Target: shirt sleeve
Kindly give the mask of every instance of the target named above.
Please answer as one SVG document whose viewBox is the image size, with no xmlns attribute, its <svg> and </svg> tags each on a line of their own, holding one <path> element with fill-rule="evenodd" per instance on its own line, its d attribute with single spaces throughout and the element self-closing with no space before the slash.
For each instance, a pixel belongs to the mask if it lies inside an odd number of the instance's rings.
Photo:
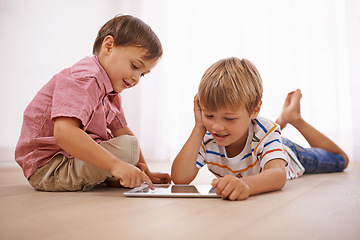
<svg viewBox="0 0 360 240">
<path fill-rule="evenodd" d="M 86 79 L 74 79 L 67 76 L 63 76 L 59 75 L 57 78 L 53 94 L 51 114 L 51 118 L 53 119 L 57 117 L 72 117 L 76 118 L 80 120 L 83 126 L 86 126 L 88 122 L 91 118 L 91 115 L 98 104 L 98 86 L 95 79 L 90 78 Z"/>
<path fill-rule="evenodd" d="M 204 144 L 202 142 L 200 149 L 198 153 L 196 164 L 196 166 L 199 170 L 201 168 L 206 164 L 205 157 L 206 152 Z"/>
<path fill-rule="evenodd" d="M 282 159 L 286 162 L 286 166 L 288 163 L 287 158 L 281 141 L 281 137 L 280 130 L 278 124 L 274 129 L 270 130 L 268 135 L 267 136 L 263 141 L 261 145 L 257 151 L 258 152 L 257 156 L 259 160 L 261 169 L 262 167 L 263 169 L 267 162 L 271 160 L 278 159 Z"/>
</svg>

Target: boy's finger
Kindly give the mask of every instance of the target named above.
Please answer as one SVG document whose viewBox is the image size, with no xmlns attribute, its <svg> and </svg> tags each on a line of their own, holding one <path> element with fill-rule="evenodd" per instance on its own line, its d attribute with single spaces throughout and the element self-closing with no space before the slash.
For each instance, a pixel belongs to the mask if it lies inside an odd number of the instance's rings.
<svg viewBox="0 0 360 240">
<path fill-rule="evenodd" d="M 217 178 L 213 179 L 213 180 L 211 184 L 214 188 L 215 187 L 218 185 L 219 181 L 219 180 L 220 179 Z"/>
<path fill-rule="evenodd" d="M 194 104 L 195 108 L 196 108 L 200 109 L 199 98 L 197 94 L 196 94 L 194 98 Z"/>
<path fill-rule="evenodd" d="M 129 187 L 129 181 L 125 180 L 122 178 L 119 179 L 121 185 L 125 187 Z"/>
<path fill-rule="evenodd" d="M 218 182 L 216 188 L 216 192 L 218 195 L 222 195 L 223 190 L 225 189 L 228 183 L 227 179 L 221 178 L 217 180 L 219 181 Z"/>
<path fill-rule="evenodd" d="M 171 183 L 171 179 L 170 175 L 166 173 L 162 173 L 159 177 L 161 181 L 161 183 Z"/>
<path fill-rule="evenodd" d="M 171 178 L 168 176 L 158 176 L 160 177 L 156 177 L 154 181 L 156 182 L 154 183 L 167 184 L 171 183 Z"/>
<path fill-rule="evenodd" d="M 164 180 L 162 181 L 165 183 L 171 183 L 172 180 L 171 179 L 170 175 L 167 174 Z"/>
<path fill-rule="evenodd" d="M 146 164 L 142 163 L 139 163 L 135 166 L 138 168 L 142 171 L 145 171 L 147 168 Z"/>
<path fill-rule="evenodd" d="M 141 179 L 143 181 L 147 184 L 149 185 L 150 189 L 154 190 L 154 186 L 151 180 L 150 179 L 145 173 L 141 172 L 142 175 L 140 176 L 142 176 Z"/>
</svg>

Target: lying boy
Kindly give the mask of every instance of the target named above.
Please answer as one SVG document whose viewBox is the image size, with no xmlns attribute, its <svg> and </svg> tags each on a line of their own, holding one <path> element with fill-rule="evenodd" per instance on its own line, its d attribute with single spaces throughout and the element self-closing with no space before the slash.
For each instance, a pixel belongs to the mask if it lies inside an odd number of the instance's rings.
<svg viewBox="0 0 360 240">
<path fill-rule="evenodd" d="M 283 188 L 287 179 L 291 179 L 299 177 L 304 173 L 339 172 L 345 169 L 349 161 L 347 155 L 333 142 L 306 122 L 300 115 L 300 104 L 301 94 L 300 90 L 289 93 L 285 101 L 282 112 L 276 123 L 258 116 L 262 102 L 262 80 L 255 66 L 249 61 L 245 59 L 230 58 L 221 60 L 213 64 L 203 75 L 194 103 L 195 125 L 189 138 L 173 162 L 171 176 L 175 184 L 189 184 L 196 176 L 200 168 L 207 164 L 208 168 L 217 178 L 212 181 L 212 185 L 216 188 L 216 193 L 224 199 L 235 200 L 242 200 L 256 194 L 278 190 Z M 282 137 L 280 127 L 285 127 L 287 123 L 292 124 L 305 138 L 309 143 L 311 147 L 306 149 Z"/>
</svg>

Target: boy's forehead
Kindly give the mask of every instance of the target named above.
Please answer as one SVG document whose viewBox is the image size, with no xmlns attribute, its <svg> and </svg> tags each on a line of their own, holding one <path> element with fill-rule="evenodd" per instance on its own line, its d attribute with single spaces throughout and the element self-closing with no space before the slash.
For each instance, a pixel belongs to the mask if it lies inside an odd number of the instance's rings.
<svg viewBox="0 0 360 240">
<path fill-rule="evenodd" d="M 155 60 L 153 59 L 149 59 L 149 50 L 141 46 L 136 45 L 134 46 L 127 46 L 129 47 L 133 47 L 137 53 L 137 56 L 143 60 Z"/>
<path fill-rule="evenodd" d="M 148 52 L 148 50 L 142 47 L 138 46 L 124 46 L 124 47 L 129 49 L 138 56 L 142 58 L 143 59 L 145 59 Z"/>
<path fill-rule="evenodd" d="M 148 59 L 148 50 L 140 46 L 122 46 L 128 48 L 132 54 L 132 59 L 139 61 L 139 63 L 149 69 L 146 70 L 150 70 L 158 64 L 159 58 L 155 59 Z"/>
<path fill-rule="evenodd" d="M 243 106 L 238 107 L 240 108 L 235 108 L 223 107 L 213 108 L 215 109 L 208 108 L 201 106 L 202 111 L 207 112 L 217 113 L 224 114 L 229 114 L 227 115 L 233 114 L 237 114 L 241 112 L 246 111 L 245 107 Z"/>
</svg>

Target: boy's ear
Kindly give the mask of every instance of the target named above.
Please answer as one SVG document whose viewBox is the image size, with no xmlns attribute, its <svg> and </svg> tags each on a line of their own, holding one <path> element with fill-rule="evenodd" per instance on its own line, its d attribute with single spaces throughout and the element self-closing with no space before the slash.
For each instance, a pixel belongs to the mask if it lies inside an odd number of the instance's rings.
<svg viewBox="0 0 360 240">
<path fill-rule="evenodd" d="M 251 115 L 251 119 L 255 119 L 258 115 L 260 111 L 262 103 L 262 102 L 261 100 L 257 106 L 256 106 Z"/>
<path fill-rule="evenodd" d="M 101 46 L 101 49 L 105 55 L 109 55 L 115 45 L 114 40 L 115 39 L 111 36 L 109 35 L 105 37 Z"/>
</svg>

